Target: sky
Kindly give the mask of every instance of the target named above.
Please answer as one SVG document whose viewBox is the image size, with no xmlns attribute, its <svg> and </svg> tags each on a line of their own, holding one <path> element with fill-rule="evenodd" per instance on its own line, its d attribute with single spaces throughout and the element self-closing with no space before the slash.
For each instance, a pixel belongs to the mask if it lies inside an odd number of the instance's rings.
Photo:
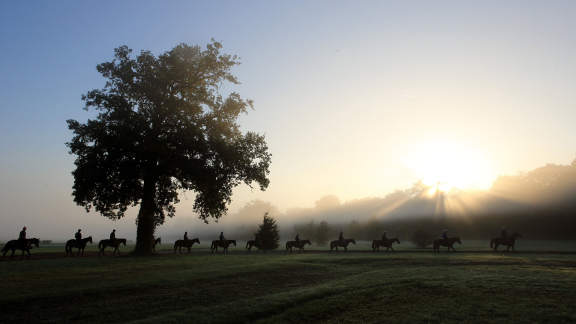
<svg viewBox="0 0 576 324">
<path fill-rule="evenodd" d="M 32 233 L 52 238 L 72 234 L 79 226 L 104 236 L 113 226 L 134 237 L 134 212 L 124 220 L 113 222 L 74 205 L 71 195 L 73 160 L 65 145 L 73 136 L 64 123 L 68 119 L 85 120 L 89 114 L 83 110 L 81 95 L 92 89 L 103 87 L 105 80 L 96 72 L 95 65 L 112 59 L 114 48 L 123 45 L 160 54 L 180 43 L 204 45 L 212 38 L 223 43 L 224 52 L 240 55 L 242 64 L 233 70 L 242 83 L 233 89 L 255 102 L 255 110 L 240 119 L 243 129 L 265 133 L 273 157 L 269 188 L 265 193 L 240 186 L 235 192 L 230 210 L 237 210 L 254 199 L 270 202 L 280 210 L 312 206 L 322 196 L 333 195 L 344 201 L 383 196 L 396 189 L 407 188 L 420 179 L 450 182 L 446 185 L 486 189 L 498 175 L 513 174 L 550 163 L 569 164 L 576 156 L 576 108 L 576 2 L 570 1 L 433 1 L 112 1 L 90 2 L 66 1 L 1 2 L 0 7 L 0 240 L 14 236 L 26 224 Z M 199 227 L 192 212 L 193 193 L 183 194 L 177 217 L 189 218 L 191 226 Z"/>
</svg>

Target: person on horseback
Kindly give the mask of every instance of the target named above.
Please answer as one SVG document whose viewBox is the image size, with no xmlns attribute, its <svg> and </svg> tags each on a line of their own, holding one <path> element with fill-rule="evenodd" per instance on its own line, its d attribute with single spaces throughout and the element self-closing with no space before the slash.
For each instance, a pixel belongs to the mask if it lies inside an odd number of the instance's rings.
<svg viewBox="0 0 576 324">
<path fill-rule="evenodd" d="M 339 241 L 344 241 L 344 238 L 342 230 L 339 234 Z"/>
<path fill-rule="evenodd" d="M 27 242 L 26 239 L 26 232 L 27 228 L 25 225 L 21 231 L 20 231 L 18 240 L 19 244 L 23 247 L 25 247 Z"/>
<path fill-rule="evenodd" d="M 225 236 L 224 238 L 223 232 L 221 232 L 219 238 L 220 241 L 225 241 Z"/>
<path fill-rule="evenodd" d="M 76 242 L 78 245 L 79 247 L 81 242 L 82 237 L 81 230 L 81 229 L 77 229 L 79 230 L 75 233 L 75 238 Z"/>
<path fill-rule="evenodd" d="M 188 236 L 186 231 L 184 234 L 183 240 L 186 241 L 188 240 Z"/>
<path fill-rule="evenodd" d="M 387 240 L 388 242 L 387 234 L 386 230 L 385 232 L 384 230 L 382 237 L 382 241 L 386 242 Z"/>
<path fill-rule="evenodd" d="M 507 232 L 507 229 L 504 225 L 504 227 L 502 227 L 501 233 L 501 237 L 504 241 L 505 240 L 508 238 Z"/>
<path fill-rule="evenodd" d="M 114 228 L 112 232 L 111 232 L 109 237 L 110 241 L 115 242 L 116 240 L 115 231 L 116 231 Z"/>
<path fill-rule="evenodd" d="M 442 232 L 441 238 L 445 240 L 448 239 L 448 230 L 446 229 L 445 228 Z"/>
<path fill-rule="evenodd" d="M 298 243 L 299 243 L 300 239 L 299 238 L 299 234 L 297 233 L 295 237 L 295 242 Z"/>
</svg>

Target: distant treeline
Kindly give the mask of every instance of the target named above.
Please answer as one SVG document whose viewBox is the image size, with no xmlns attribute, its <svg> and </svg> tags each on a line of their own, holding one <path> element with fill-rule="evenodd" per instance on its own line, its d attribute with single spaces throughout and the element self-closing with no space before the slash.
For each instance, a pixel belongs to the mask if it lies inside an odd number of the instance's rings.
<svg viewBox="0 0 576 324">
<path fill-rule="evenodd" d="M 207 230 L 200 227 L 197 234 L 202 239 L 215 239 L 222 229 L 229 236 L 241 240 L 253 239 L 263 214 L 268 211 L 278 222 L 281 240 L 292 240 L 297 232 L 302 239 L 309 239 L 320 245 L 337 238 L 340 231 L 347 237 L 363 240 L 378 239 L 386 230 L 388 237 L 398 237 L 402 241 L 411 240 L 415 232 L 430 237 L 438 237 L 445 228 L 451 235 L 457 235 L 465 239 L 488 239 L 499 235 L 502 227 L 507 227 L 509 233 L 519 232 L 527 239 L 554 239 L 561 240 L 576 239 L 576 161 L 568 165 L 549 164 L 531 171 L 514 176 L 504 176 L 497 179 L 490 191 L 476 192 L 467 191 L 430 194 L 430 188 L 420 182 L 405 190 L 398 190 L 384 197 L 368 198 L 341 203 L 336 196 L 327 196 L 319 200 L 314 208 L 298 208 L 282 213 L 269 203 L 255 200 L 236 213 L 229 216 L 229 224 Z M 167 240 L 179 238 L 183 234 L 179 232 Z"/>
<path fill-rule="evenodd" d="M 365 219 L 358 221 L 317 221 L 302 222 L 294 226 L 295 231 L 319 244 L 325 244 L 327 240 L 337 237 L 340 230 L 347 236 L 362 240 L 370 240 L 380 237 L 386 230 L 388 237 L 398 237 L 402 240 L 410 240 L 417 231 L 432 236 L 439 236 L 444 229 L 448 230 L 449 235 L 456 235 L 469 239 L 486 239 L 498 236 L 503 226 L 510 232 L 521 232 L 526 239 L 576 239 L 576 160 L 569 165 L 560 165 L 550 164 L 532 171 L 515 176 L 499 177 L 489 192 L 465 192 L 445 194 L 439 193 L 432 196 L 428 194 L 430 188 L 418 183 L 408 190 L 394 192 L 381 200 L 381 205 L 369 200 L 370 206 L 375 212 L 371 219 Z M 353 209 L 347 206 L 333 208 L 333 213 L 340 213 L 345 210 L 351 213 L 362 208 Z M 330 212 L 325 212 L 323 216 L 328 219 Z M 377 210 L 386 210 L 378 215 Z"/>
</svg>

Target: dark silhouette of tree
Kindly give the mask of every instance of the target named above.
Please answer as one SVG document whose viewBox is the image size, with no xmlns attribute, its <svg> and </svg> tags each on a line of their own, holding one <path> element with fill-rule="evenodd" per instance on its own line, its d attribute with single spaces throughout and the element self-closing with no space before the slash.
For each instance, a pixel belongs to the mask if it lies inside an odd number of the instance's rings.
<svg viewBox="0 0 576 324">
<path fill-rule="evenodd" d="M 322 246 L 326 245 L 328 243 L 330 236 L 330 229 L 328 223 L 325 221 L 321 221 L 318 226 L 316 230 L 315 241 L 317 245 Z"/>
<path fill-rule="evenodd" d="M 265 213 L 263 219 L 263 223 L 259 226 L 258 230 L 255 234 L 255 239 L 260 249 L 265 250 L 272 250 L 278 248 L 279 244 L 279 233 L 277 225 L 276 220 L 267 213 Z"/>
<path fill-rule="evenodd" d="M 233 92 L 225 97 L 218 92 L 224 82 L 238 84 L 236 77 L 229 70 L 239 63 L 237 57 L 220 53 L 221 44 L 213 40 L 204 48 L 182 44 L 157 57 L 145 50 L 135 57 L 131 57 L 131 50 L 125 46 L 115 49 L 115 60 L 97 65 L 97 69 L 107 80 L 105 88 L 89 91 L 84 97 L 85 109 L 94 108 L 98 115 L 84 124 L 72 119 L 66 122 L 75 135 L 68 144 L 71 154 L 76 155 L 73 192 L 74 201 L 88 210 L 93 208 L 110 219 L 121 219 L 129 206 L 140 205 L 137 221 L 137 238 L 135 254 L 151 254 L 155 227 L 164 222 L 166 216 L 174 216 L 179 191 L 190 190 L 195 192 L 194 210 L 206 223 L 209 218 L 217 219 L 227 211 L 227 206 L 231 201 L 232 189 L 242 183 L 251 186 L 255 181 L 263 191 L 269 184 L 268 176 L 271 159 L 264 136 L 251 132 L 242 133 L 237 122 L 238 116 L 252 108 L 252 101 L 241 98 L 239 94 Z"/>
<path fill-rule="evenodd" d="M 433 235 L 423 230 L 419 229 L 414 232 L 411 238 L 411 240 L 417 247 L 421 248 L 425 248 L 429 245 L 432 244 L 434 237 Z"/>
</svg>

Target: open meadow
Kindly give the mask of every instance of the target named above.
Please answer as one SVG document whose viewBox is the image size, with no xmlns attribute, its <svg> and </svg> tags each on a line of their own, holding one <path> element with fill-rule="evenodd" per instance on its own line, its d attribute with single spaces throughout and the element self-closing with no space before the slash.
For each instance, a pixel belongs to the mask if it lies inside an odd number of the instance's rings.
<svg viewBox="0 0 576 324">
<path fill-rule="evenodd" d="M 551 323 L 576 322 L 576 255 L 573 242 L 555 242 L 545 246 L 533 242 L 541 251 L 527 250 L 514 253 L 494 253 L 465 245 L 458 252 L 435 255 L 430 251 L 401 248 L 395 253 L 358 253 L 369 247 L 361 242 L 348 253 L 327 253 L 317 248 L 302 254 L 245 252 L 241 243 L 228 255 L 211 255 L 205 246 L 195 247 L 190 255 L 174 255 L 165 244 L 155 257 L 133 257 L 127 255 L 128 247 L 121 257 L 95 257 L 93 245 L 87 257 L 62 257 L 62 248 L 57 246 L 34 249 L 31 260 L 3 258 L 0 262 L 2 312 L 0 322 L 22 321 L 27 322 L 184 322 L 207 323 L 244 322 L 388 322 L 392 323 L 405 322 L 547 322 Z M 528 241 L 520 247 L 530 246 Z"/>
</svg>

